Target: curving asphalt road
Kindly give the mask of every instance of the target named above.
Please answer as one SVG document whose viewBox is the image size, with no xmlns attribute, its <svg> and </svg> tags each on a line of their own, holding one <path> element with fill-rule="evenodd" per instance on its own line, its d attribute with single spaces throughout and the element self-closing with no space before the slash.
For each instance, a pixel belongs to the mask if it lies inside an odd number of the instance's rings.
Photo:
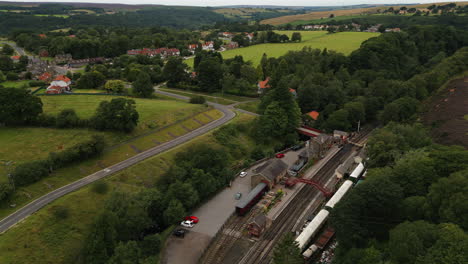
<svg viewBox="0 0 468 264">
<path fill-rule="evenodd" d="M 53 191 L 33 201 L 5 218 L 0 221 L 0 234 L 4 232 L 16 224 L 37 211 L 49 203 L 67 194 L 96 181 L 133 165 L 141 161 L 170 149 L 208 132 L 213 129 L 218 127 L 226 123 L 236 116 L 235 114 L 230 108 L 223 105 L 212 103 L 208 103 L 223 113 L 223 117 L 205 125 L 186 134 L 153 148 L 149 149 L 130 158 L 69 184 Z M 161 94 L 184 100 L 189 99 L 187 97 L 157 90 L 154 92 Z"/>
</svg>

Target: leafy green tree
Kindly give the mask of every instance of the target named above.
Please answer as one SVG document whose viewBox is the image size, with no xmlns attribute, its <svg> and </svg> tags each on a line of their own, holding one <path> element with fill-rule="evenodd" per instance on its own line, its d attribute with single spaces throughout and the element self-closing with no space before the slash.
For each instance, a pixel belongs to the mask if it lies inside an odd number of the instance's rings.
<svg viewBox="0 0 468 264">
<path fill-rule="evenodd" d="M 339 130 L 348 131 L 351 129 L 352 125 L 349 120 L 350 119 L 348 110 L 344 109 L 341 109 L 334 112 L 329 116 L 324 125 L 328 131 Z"/>
<path fill-rule="evenodd" d="M 199 87 L 201 91 L 209 92 L 213 92 L 217 91 L 221 89 L 221 80 L 223 76 L 223 71 L 221 65 L 217 58 L 207 57 L 201 61 L 198 67 L 198 75 L 197 75 L 199 83 Z"/>
<path fill-rule="evenodd" d="M 79 123 L 80 120 L 76 113 L 74 109 L 64 109 L 57 115 L 56 122 L 56 126 L 60 128 L 67 128 L 76 127 Z"/>
<path fill-rule="evenodd" d="M 161 236 L 158 234 L 155 234 L 146 236 L 145 237 L 141 243 L 142 254 L 145 256 L 149 256 L 158 254 L 160 251 L 162 244 Z"/>
<path fill-rule="evenodd" d="M 14 50 L 10 45 L 6 44 L 4 44 L 2 50 L 2 54 L 5 55 L 10 56 L 14 54 Z"/>
<path fill-rule="evenodd" d="M 436 182 L 430 186 L 428 195 L 427 196 L 427 204 L 429 208 L 431 220 L 432 219 L 437 222 L 451 222 L 460 225 L 463 229 L 468 229 L 468 205 L 466 202 L 468 198 L 468 194 L 467 190 L 468 186 L 468 170 L 458 172 L 454 173 L 447 178 L 441 178 Z"/>
<path fill-rule="evenodd" d="M 0 91 L 0 124 L 9 125 L 19 125 L 28 124 L 36 120 L 40 113 L 42 113 L 42 108 L 43 104 L 40 98 L 32 95 L 29 91 L 21 89 L 9 88 L 2 88 Z"/>
<path fill-rule="evenodd" d="M 252 66 L 248 65 L 242 65 L 240 71 L 241 78 L 242 78 L 248 81 L 249 84 L 254 84 L 257 82 L 258 78 L 256 70 Z"/>
<path fill-rule="evenodd" d="M 417 195 L 425 195 L 428 191 L 428 187 L 437 180 L 437 175 L 434 166 L 434 161 L 428 157 L 428 153 L 420 150 L 408 151 L 404 156 L 397 161 L 392 171 L 392 179 L 400 185 L 403 189 L 405 197 Z"/>
<path fill-rule="evenodd" d="M 298 246 L 297 241 L 296 243 L 293 236 L 291 233 L 287 233 L 282 239 L 275 248 L 273 255 L 273 264 L 301 264 L 305 262 L 302 256 L 301 251 Z"/>
<path fill-rule="evenodd" d="M 428 249 L 426 255 L 419 257 L 415 263 L 418 264 L 464 264 L 468 258 L 468 236 L 465 231 L 456 225 L 449 223 L 445 224 L 440 224 L 440 237 L 437 241 L 432 247 Z"/>
<path fill-rule="evenodd" d="M 400 224 L 390 231 L 389 244 L 389 250 L 390 258 L 397 263 L 402 263 L 413 264 L 419 256 L 424 256 L 430 246 L 432 246 L 439 237 L 439 232 L 436 225 L 423 221 L 418 221 L 414 222 L 405 222 Z"/>
<path fill-rule="evenodd" d="M 97 109 L 95 114 L 92 118 L 91 121 L 95 128 L 102 130 L 115 130 L 129 133 L 135 128 L 138 122 L 139 116 L 135 106 L 135 101 L 130 99 L 121 98 L 117 98 L 110 101 L 102 101 Z"/>
<path fill-rule="evenodd" d="M 4 183 L 0 183 L 0 202 L 2 202 L 8 199 L 13 192 L 14 190 L 13 185 L 8 182 L 2 182 Z"/>
<path fill-rule="evenodd" d="M 129 241 L 125 243 L 123 242 L 119 242 L 116 247 L 114 253 L 114 254 L 109 260 L 106 264 L 133 264 L 138 263 L 141 258 L 141 252 L 136 242 L 134 241 Z"/>
<path fill-rule="evenodd" d="M 295 32 L 292 34 L 291 41 L 294 42 L 301 42 L 302 38 L 301 33 L 299 32 Z"/>
<path fill-rule="evenodd" d="M 86 263 L 95 264 L 103 264 L 107 262 L 114 252 L 114 248 L 117 242 L 117 230 L 115 229 L 115 225 L 117 221 L 117 217 L 111 212 L 105 209 L 98 217 L 91 228 L 91 231 L 88 236 L 84 248 L 83 253 Z"/>
<path fill-rule="evenodd" d="M 175 57 L 170 57 L 168 61 L 165 65 L 163 69 L 163 75 L 168 82 L 167 83 L 168 87 L 176 87 L 180 82 L 184 82 L 188 80 L 188 75 L 186 71 L 187 67 L 187 65 L 183 62 L 181 58 Z"/>
<path fill-rule="evenodd" d="M 80 89 L 96 89 L 100 87 L 105 84 L 105 77 L 102 73 L 95 71 L 89 71 L 91 72 L 87 72 L 80 77 L 77 82 L 76 87 Z"/>
<path fill-rule="evenodd" d="M 391 180 L 386 171 L 375 171 L 373 176 L 370 170 L 366 181 L 360 184 L 348 194 L 347 199 L 343 200 L 337 204 L 331 214 L 330 219 L 332 225 L 336 231 L 338 241 L 343 247 L 348 249 L 354 246 L 361 247 L 365 245 L 370 238 L 384 239 L 388 234 L 387 232 L 399 221 L 398 212 L 400 203 L 403 197 L 403 193 L 402 188 Z"/>
<path fill-rule="evenodd" d="M 147 98 L 147 97 L 151 97 L 154 91 L 153 89 L 153 85 L 151 81 L 150 77 L 147 73 L 143 72 L 140 72 L 135 82 L 132 83 L 133 88 L 133 92 L 139 96 Z"/>
<path fill-rule="evenodd" d="M 107 92 L 111 92 L 114 93 L 119 94 L 123 92 L 125 88 L 125 84 L 123 81 L 119 80 L 108 80 L 105 84 L 105 86 L 104 87 Z"/>
<path fill-rule="evenodd" d="M 176 181 L 176 182 L 170 185 L 166 194 L 166 197 L 167 201 L 176 200 L 181 201 L 184 206 L 184 208 L 190 209 L 194 207 L 198 202 L 199 200 L 199 196 L 197 190 L 194 189 L 190 182 L 186 182 L 184 183 L 180 181 Z"/>
<path fill-rule="evenodd" d="M 412 221 L 421 220 L 425 218 L 427 208 L 426 203 L 426 197 L 424 196 L 411 196 L 406 198 L 402 201 L 401 210 L 403 215 L 405 219 Z"/>
<path fill-rule="evenodd" d="M 287 128 L 288 118 L 286 113 L 279 103 L 275 101 L 270 104 L 267 108 L 262 116 L 260 116 L 258 123 L 258 137 L 267 139 L 271 137 L 278 137 L 287 133 L 286 128 Z"/>
<path fill-rule="evenodd" d="M 0 71 L 0 82 L 4 82 L 6 80 L 6 76 L 4 75 L 2 71 Z"/>
<path fill-rule="evenodd" d="M 419 101 L 413 98 L 408 97 L 404 97 L 396 100 L 389 104 L 385 105 L 381 118 L 382 122 L 385 124 L 391 121 L 397 121 L 395 122 L 403 121 L 401 122 L 407 121 L 415 114 L 418 109 Z"/>
<path fill-rule="evenodd" d="M 186 213 L 186 211 L 183 205 L 179 200 L 175 199 L 170 201 L 167 208 L 164 212 L 163 214 L 166 225 L 170 225 L 176 223 L 182 219 Z"/>
</svg>

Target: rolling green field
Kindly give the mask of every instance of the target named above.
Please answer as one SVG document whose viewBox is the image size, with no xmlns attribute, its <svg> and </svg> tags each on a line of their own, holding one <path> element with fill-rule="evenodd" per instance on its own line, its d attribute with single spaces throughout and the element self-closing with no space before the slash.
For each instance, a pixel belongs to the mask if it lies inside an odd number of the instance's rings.
<svg viewBox="0 0 468 264">
<path fill-rule="evenodd" d="M 310 20 L 304 21 L 306 20 L 300 20 L 289 23 L 290 24 L 294 26 L 299 25 L 313 24 L 318 23 L 316 24 L 329 22 L 335 20 L 333 21 L 338 21 L 356 18 L 359 18 L 364 17 L 369 15 L 349 15 L 347 16 L 338 16 L 331 18 L 327 18 Z"/>
<path fill-rule="evenodd" d="M 77 191 L 56 200 L 5 233 L 0 236 L 0 263 L 34 263 L 38 264 L 47 263 L 65 264 L 72 263 L 82 263 L 77 258 L 92 223 L 94 219 L 102 208 L 105 201 L 113 190 L 129 192 L 136 192 L 148 186 L 167 171 L 177 153 L 185 150 L 194 144 L 216 145 L 211 132 L 169 151 L 148 159 L 102 180 L 108 184 L 110 191 L 106 194 L 98 194 L 92 191 L 92 186 L 87 186 Z M 58 205 L 69 209 L 69 218 L 59 220 L 54 217 L 53 212 Z M 254 118 L 240 113 L 232 122 L 243 122 Z M 245 144 L 251 149 L 256 145 L 252 142 L 245 140 Z"/>
<path fill-rule="evenodd" d="M 103 134 L 111 145 L 127 140 L 153 129 L 157 129 L 166 126 L 202 111 L 206 108 L 200 105 L 190 104 L 184 102 L 171 100 L 137 99 L 135 98 L 137 110 L 140 116 L 139 121 L 138 128 L 129 134 L 109 132 L 101 132 L 93 130 L 83 129 L 65 129 L 43 128 L 37 127 L 29 128 L 19 127 L 21 128 L 0 127 L 0 161 L 6 161 L 21 162 L 40 158 L 52 151 L 57 151 L 69 147 L 94 134 Z M 50 114 L 56 114 L 61 110 L 68 108 L 74 108 L 80 118 L 88 118 L 92 116 L 99 103 L 104 100 L 110 100 L 116 97 L 110 96 L 100 96 L 74 95 L 72 96 L 41 96 L 44 112 Z M 0 171 L 4 170 L 4 166 L 0 166 Z"/>
<path fill-rule="evenodd" d="M 329 50 L 333 50 L 344 53 L 346 55 L 359 48 L 361 43 L 369 38 L 378 36 L 380 33 L 354 32 L 344 32 L 332 34 L 329 34 L 325 31 L 301 31 L 302 38 L 302 42 L 298 43 L 272 43 L 255 45 L 248 47 L 230 50 L 221 53 L 224 59 L 232 58 L 238 55 L 242 55 L 246 61 L 251 61 L 255 67 L 259 64 L 263 54 L 265 53 L 270 57 L 279 57 L 286 54 L 289 51 L 296 51 L 300 50 L 304 47 L 309 47 L 321 49 L 327 48 Z M 279 31 L 277 32 L 291 36 L 294 31 Z M 193 67 L 193 58 L 185 61 L 189 66 Z"/>
</svg>

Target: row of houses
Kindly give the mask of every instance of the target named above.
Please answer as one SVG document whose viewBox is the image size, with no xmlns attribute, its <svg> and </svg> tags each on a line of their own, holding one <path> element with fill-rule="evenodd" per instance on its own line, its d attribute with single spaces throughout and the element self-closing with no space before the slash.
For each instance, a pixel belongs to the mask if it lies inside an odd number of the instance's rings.
<svg viewBox="0 0 468 264">
<path fill-rule="evenodd" d="M 174 56 L 180 56 L 180 50 L 175 48 L 160 48 L 156 49 L 145 48 L 141 49 L 135 49 L 129 50 L 127 51 L 127 55 L 143 55 L 151 57 L 158 56 L 162 58 L 166 58 Z"/>
<path fill-rule="evenodd" d="M 350 30 L 360 32 L 375 32 L 373 33 L 379 32 L 379 28 L 381 27 L 381 24 L 374 25 L 364 30 L 361 30 L 361 25 L 354 23 L 353 23 L 349 25 L 343 25 L 346 30 Z M 320 30 L 337 29 L 341 26 L 337 25 L 329 25 L 323 24 L 325 25 L 307 25 L 303 26 L 303 29 L 308 30 Z M 388 28 L 384 31 L 387 32 L 399 32 L 402 30 L 399 28 Z"/>
</svg>

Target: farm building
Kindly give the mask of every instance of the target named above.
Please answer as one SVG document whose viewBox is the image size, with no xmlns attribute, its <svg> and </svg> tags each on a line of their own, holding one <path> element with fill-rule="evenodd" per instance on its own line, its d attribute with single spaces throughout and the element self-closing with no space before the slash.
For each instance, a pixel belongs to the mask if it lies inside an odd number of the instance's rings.
<svg viewBox="0 0 468 264">
<path fill-rule="evenodd" d="M 251 187 L 255 186 L 261 182 L 266 182 L 270 189 L 281 180 L 285 175 L 289 166 L 286 163 L 279 159 L 274 159 L 266 162 L 254 170 L 253 171 L 254 175 L 252 175 L 251 180 Z"/>
</svg>

